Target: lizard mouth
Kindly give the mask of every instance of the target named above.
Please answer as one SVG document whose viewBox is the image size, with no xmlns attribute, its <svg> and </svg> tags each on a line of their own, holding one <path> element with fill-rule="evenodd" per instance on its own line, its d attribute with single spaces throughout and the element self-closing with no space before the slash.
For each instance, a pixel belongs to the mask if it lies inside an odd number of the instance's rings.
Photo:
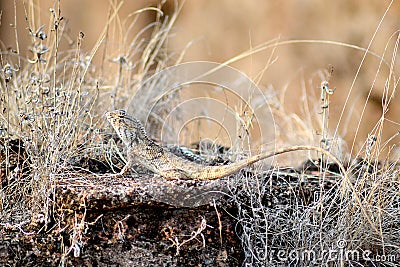
<svg viewBox="0 0 400 267">
<path fill-rule="evenodd" d="M 116 114 L 114 113 L 111 111 L 112 112 L 108 112 L 105 114 L 106 118 L 113 127 L 115 129 L 118 124 L 118 117 L 114 115 Z"/>
</svg>

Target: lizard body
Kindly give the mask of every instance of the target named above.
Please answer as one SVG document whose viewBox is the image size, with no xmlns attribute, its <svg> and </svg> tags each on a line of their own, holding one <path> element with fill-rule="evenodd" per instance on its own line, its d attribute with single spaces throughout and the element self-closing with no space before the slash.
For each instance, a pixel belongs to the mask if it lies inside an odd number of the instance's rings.
<svg viewBox="0 0 400 267">
<path fill-rule="evenodd" d="M 180 157 L 166 150 L 148 137 L 143 125 L 138 119 L 130 116 L 123 110 L 114 110 L 116 111 L 107 112 L 106 116 L 118 135 L 127 147 L 127 152 L 128 162 L 121 172 L 121 175 L 128 171 L 135 162 L 140 164 L 155 173 L 167 179 L 215 180 L 235 173 L 243 168 L 261 160 L 291 151 L 306 150 L 311 150 L 320 152 L 331 158 L 336 163 L 341 164 L 331 153 L 318 147 L 306 146 L 294 146 L 281 149 L 268 153 L 259 154 L 227 165 L 217 166 L 208 166 L 196 163 Z"/>
</svg>

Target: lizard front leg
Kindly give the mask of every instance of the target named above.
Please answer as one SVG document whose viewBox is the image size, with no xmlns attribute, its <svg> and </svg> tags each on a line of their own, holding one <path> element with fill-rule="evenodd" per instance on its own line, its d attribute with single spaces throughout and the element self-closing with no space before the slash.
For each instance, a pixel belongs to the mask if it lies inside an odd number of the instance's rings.
<svg viewBox="0 0 400 267">
<path fill-rule="evenodd" d="M 122 176 L 124 176 L 128 174 L 131 170 L 131 165 L 128 161 L 127 163 L 123 168 L 117 175 Z"/>
<path fill-rule="evenodd" d="M 132 169 L 132 164 L 129 160 L 119 173 L 117 173 L 106 175 L 109 177 L 117 178 L 121 178 L 127 176 L 130 172 Z"/>
</svg>

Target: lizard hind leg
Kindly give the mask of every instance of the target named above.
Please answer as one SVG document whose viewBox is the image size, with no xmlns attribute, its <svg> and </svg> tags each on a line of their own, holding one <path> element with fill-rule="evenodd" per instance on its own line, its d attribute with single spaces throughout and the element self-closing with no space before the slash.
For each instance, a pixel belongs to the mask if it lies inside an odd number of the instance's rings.
<svg viewBox="0 0 400 267">
<path fill-rule="evenodd" d="M 180 179 L 185 180 L 190 179 L 186 174 L 184 171 L 177 169 L 172 169 L 168 170 L 162 171 L 158 174 L 168 180 L 178 180 Z"/>
</svg>

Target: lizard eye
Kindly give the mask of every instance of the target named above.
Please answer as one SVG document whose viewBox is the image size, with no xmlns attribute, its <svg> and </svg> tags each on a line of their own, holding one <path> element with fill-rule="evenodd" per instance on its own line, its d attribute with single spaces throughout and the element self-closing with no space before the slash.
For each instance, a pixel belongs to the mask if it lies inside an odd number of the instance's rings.
<svg viewBox="0 0 400 267">
<path fill-rule="evenodd" d="M 124 110 L 119 110 L 118 114 L 119 112 L 119 117 L 122 118 L 126 116 L 126 111 Z"/>
</svg>

